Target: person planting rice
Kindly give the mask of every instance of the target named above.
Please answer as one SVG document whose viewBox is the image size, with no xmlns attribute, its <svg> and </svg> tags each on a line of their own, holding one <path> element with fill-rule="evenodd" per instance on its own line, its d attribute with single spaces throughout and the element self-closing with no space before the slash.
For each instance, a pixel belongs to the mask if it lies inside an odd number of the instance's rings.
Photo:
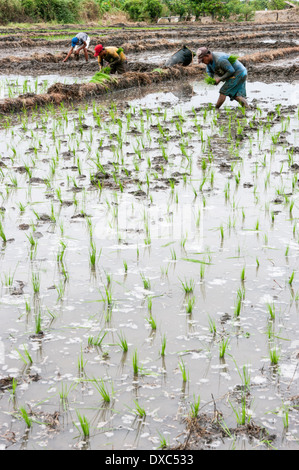
<svg viewBox="0 0 299 470">
<path fill-rule="evenodd" d="M 113 74 L 117 73 L 122 74 L 126 72 L 126 66 L 127 60 L 122 48 L 112 47 L 104 47 L 100 44 L 95 47 L 94 51 L 95 51 L 94 57 L 97 57 L 99 65 L 99 69 L 101 70 L 104 64 L 104 60 L 109 63 L 110 73 Z"/>
<path fill-rule="evenodd" d="M 87 33 L 81 32 L 80 32 L 72 39 L 71 44 L 71 48 L 68 53 L 66 57 L 63 61 L 64 63 L 68 60 L 72 53 L 74 53 L 77 59 L 78 58 L 79 60 L 79 53 L 82 49 L 83 50 L 85 57 L 86 62 L 88 62 L 88 48 L 90 43 L 90 39 Z"/>
<path fill-rule="evenodd" d="M 243 64 L 235 57 L 222 52 L 211 52 L 205 47 L 200 47 L 197 52 L 198 63 L 203 63 L 207 66 L 206 69 L 210 84 L 213 80 L 213 84 L 218 85 L 222 80 L 224 84 L 219 91 L 220 95 L 216 104 L 216 108 L 220 108 L 225 101 L 227 96 L 229 96 L 231 100 L 236 100 L 244 107 L 249 107 L 249 106 L 246 100 L 246 87 L 247 71 Z M 217 75 L 216 79 L 213 75 Z"/>
</svg>

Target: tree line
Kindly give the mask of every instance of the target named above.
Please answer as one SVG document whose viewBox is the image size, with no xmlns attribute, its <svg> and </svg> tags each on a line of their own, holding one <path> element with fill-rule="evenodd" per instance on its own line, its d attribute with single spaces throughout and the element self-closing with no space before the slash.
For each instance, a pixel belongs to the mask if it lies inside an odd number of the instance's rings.
<svg viewBox="0 0 299 470">
<path fill-rule="evenodd" d="M 0 0 L 0 24 L 6 24 L 12 22 L 36 22 L 77 23 L 87 21 L 98 21 L 107 13 L 125 12 L 131 20 L 154 22 L 160 17 L 173 15 L 183 17 L 194 16 L 211 16 L 218 20 L 224 20 L 233 19 L 241 21 L 247 21 L 252 19 L 256 10 L 284 9 L 285 5 L 285 0 Z"/>
</svg>

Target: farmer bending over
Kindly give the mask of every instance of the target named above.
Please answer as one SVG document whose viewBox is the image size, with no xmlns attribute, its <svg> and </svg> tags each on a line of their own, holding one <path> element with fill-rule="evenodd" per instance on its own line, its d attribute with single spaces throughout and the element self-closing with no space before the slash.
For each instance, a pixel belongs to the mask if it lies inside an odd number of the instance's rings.
<svg viewBox="0 0 299 470">
<path fill-rule="evenodd" d="M 90 43 L 90 39 L 87 33 L 83 32 L 79 33 L 72 39 L 71 44 L 71 48 L 68 53 L 66 57 L 63 61 L 65 63 L 74 51 L 75 56 L 79 59 L 79 53 L 82 49 L 83 50 L 85 57 L 87 63 L 88 61 L 88 48 Z"/>
<path fill-rule="evenodd" d="M 120 75 L 126 72 L 126 68 L 127 60 L 122 48 L 112 47 L 104 47 L 100 44 L 95 47 L 95 52 L 94 57 L 97 57 L 100 71 L 104 64 L 104 60 L 109 63 L 110 71 L 111 74 L 115 74 L 117 71 Z"/>
<path fill-rule="evenodd" d="M 207 66 L 206 69 L 208 75 L 213 78 L 215 74 L 219 76 L 215 80 L 215 85 L 218 85 L 222 80 L 224 83 L 219 92 L 220 94 L 215 108 L 220 108 L 225 101 L 227 96 L 229 96 L 231 100 L 236 100 L 244 107 L 249 107 L 249 106 L 246 100 L 246 87 L 247 71 L 243 64 L 240 61 L 236 60 L 232 63 L 228 60 L 230 56 L 228 54 L 221 52 L 217 52 L 211 53 L 205 46 L 197 50 L 198 63 L 203 63 Z"/>
</svg>

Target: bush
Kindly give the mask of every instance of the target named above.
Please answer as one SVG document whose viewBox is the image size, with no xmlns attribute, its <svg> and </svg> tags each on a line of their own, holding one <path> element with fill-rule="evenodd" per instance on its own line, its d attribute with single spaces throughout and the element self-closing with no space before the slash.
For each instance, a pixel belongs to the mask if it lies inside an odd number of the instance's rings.
<svg viewBox="0 0 299 470">
<path fill-rule="evenodd" d="M 35 0 L 21 0 L 22 7 L 24 11 L 24 14 L 33 20 L 36 19 L 36 7 Z"/>
<path fill-rule="evenodd" d="M 101 5 L 95 0 L 83 0 L 83 1 L 80 5 L 79 15 L 81 20 L 86 21 L 84 22 L 93 21 L 97 21 L 100 17 L 102 13 L 101 9 Z"/>
<path fill-rule="evenodd" d="M 24 20 L 24 10 L 20 1 L 21 0 L 0 0 L 0 23 L 2 24 L 6 24 L 15 21 L 20 21 L 20 22 Z"/>
<path fill-rule="evenodd" d="M 141 0 L 126 0 L 123 6 L 123 8 L 129 15 L 131 19 L 136 21 L 141 19 L 142 15 L 143 7 L 143 1 Z"/>
<path fill-rule="evenodd" d="M 154 21 L 158 19 L 160 17 L 163 7 L 162 3 L 158 0 L 147 0 L 144 2 L 143 11 L 144 17 L 148 18 L 150 21 Z"/>
<path fill-rule="evenodd" d="M 59 23 L 76 23 L 79 19 L 79 0 L 34 0 L 36 6 L 36 10 L 37 16 L 46 21 L 55 21 Z"/>
<path fill-rule="evenodd" d="M 163 9 L 163 5 L 160 0 L 126 0 L 123 5 L 123 9 L 129 14 L 131 19 L 136 21 L 141 20 L 148 19 L 146 20 L 154 21 L 160 16 Z"/>
</svg>

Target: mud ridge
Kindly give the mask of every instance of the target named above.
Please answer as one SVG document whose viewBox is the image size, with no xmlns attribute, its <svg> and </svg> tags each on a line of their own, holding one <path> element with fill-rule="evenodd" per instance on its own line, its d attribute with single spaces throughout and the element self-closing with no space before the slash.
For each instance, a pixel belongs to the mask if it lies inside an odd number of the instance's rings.
<svg viewBox="0 0 299 470">
<path fill-rule="evenodd" d="M 91 97 L 105 95 L 109 92 L 120 90 L 125 90 L 129 88 L 148 86 L 154 83 L 159 83 L 172 80 L 179 80 L 183 78 L 189 79 L 203 75 L 205 68 L 203 65 L 192 65 L 188 67 L 177 66 L 170 68 L 166 68 L 154 71 L 158 64 L 135 63 L 131 64 L 132 71 L 126 73 L 115 80 L 101 84 L 91 84 L 93 83 L 67 85 L 59 83 L 52 85 L 45 94 L 32 94 L 21 95 L 17 98 L 13 99 L 7 99 L 0 101 L 0 113 L 17 112 L 25 108 L 30 108 L 42 106 L 49 104 L 58 104 L 65 101 L 77 101 L 87 99 Z M 256 64 L 273 61 L 278 58 L 284 57 L 291 54 L 298 54 L 299 50 L 299 46 L 277 50 L 266 53 L 257 53 L 239 58 L 247 67 L 250 75 L 250 79 L 264 77 L 266 82 L 285 80 L 283 81 L 290 81 L 299 77 L 299 66 L 293 63 L 290 67 L 283 66 L 279 67 L 263 66 L 257 66 Z M 94 62 L 92 66 L 97 65 Z"/>
<path fill-rule="evenodd" d="M 188 79 L 202 75 L 204 69 L 200 66 L 185 67 L 177 66 L 170 69 L 165 69 L 161 72 L 157 71 L 149 72 L 130 72 L 123 75 L 115 81 L 109 82 L 105 82 L 105 84 L 92 84 L 94 83 L 65 85 L 60 83 L 56 83 L 48 89 L 47 93 L 38 95 L 32 94 L 21 95 L 17 98 L 13 99 L 6 99 L 0 102 L 0 113 L 4 114 L 12 112 L 18 112 L 22 110 L 42 106 L 49 104 L 59 104 L 62 102 L 82 100 L 97 96 L 105 95 L 109 92 L 117 90 L 123 90 L 134 87 L 139 87 L 148 86 L 154 83 L 158 83 L 185 78 Z"/>
<path fill-rule="evenodd" d="M 183 22 L 176 24 L 159 25 L 160 30 L 166 32 L 171 30 L 174 31 L 186 30 L 187 27 L 189 32 L 194 30 L 207 31 L 215 30 L 220 31 L 231 31 L 252 29 L 264 31 L 275 28 L 280 29 L 298 28 L 298 23 L 291 21 L 287 23 L 279 23 L 275 22 L 269 23 L 262 23 L 242 22 L 235 24 L 227 22 L 204 24 L 196 22 L 192 23 L 188 22 Z M 96 24 L 80 24 L 80 30 L 105 32 L 111 30 L 112 30 L 111 34 L 115 33 L 115 28 L 117 27 L 122 29 L 122 31 L 132 31 L 138 34 L 140 32 L 144 31 L 152 32 L 154 35 L 157 31 L 157 25 L 153 24 L 144 25 L 132 24 L 133 23 L 125 24 L 120 24 L 108 25 L 100 27 Z M 25 30 L 27 34 L 32 34 L 47 33 L 51 32 L 56 35 L 64 32 L 69 33 L 78 29 L 78 24 L 61 24 L 57 25 L 47 25 L 47 27 L 40 25 L 35 25 Z M 20 27 L 2 27 L 0 30 L 0 34 L 3 35 L 7 34 L 10 35 L 24 34 L 24 29 Z"/>
<path fill-rule="evenodd" d="M 130 44 L 131 49 L 126 49 L 134 51 L 144 50 L 145 45 L 139 43 L 146 40 L 148 47 L 176 47 L 175 43 L 167 41 L 167 37 L 182 37 L 183 42 L 190 42 L 189 38 L 194 36 L 194 39 L 191 41 L 194 45 L 219 43 L 232 40 L 237 41 L 245 39 L 249 39 L 269 37 L 274 37 L 278 40 L 284 39 L 289 40 L 299 37 L 299 29 L 293 31 L 289 29 L 283 31 L 280 27 L 270 31 L 250 32 L 239 34 L 239 30 L 235 30 L 229 34 L 225 31 L 215 31 L 216 35 L 212 36 L 210 31 L 208 35 L 201 30 L 192 32 L 188 27 L 188 32 L 184 31 L 180 32 L 175 31 L 171 33 L 163 34 L 150 34 L 133 32 L 129 35 L 128 33 L 105 35 L 98 34 L 91 36 L 91 48 L 98 43 L 104 43 L 112 42 L 121 46 Z M 55 39 L 51 40 L 29 37 L 5 37 L 0 37 L 1 46 L 11 49 L 37 47 L 69 47 L 71 37 L 66 39 Z M 150 37 L 154 39 L 152 43 L 148 42 Z"/>
<path fill-rule="evenodd" d="M 65 53 L 52 54 L 50 53 L 43 54 L 35 53 L 28 57 L 7 57 L 0 60 L 0 70 L 4 73 L 17 67 L 19 73 L 24 73 L 28 72 L 37 74 L 58 73 L 62 75 L 70 74 L 75 75 L 80 74 L 81 77 L 87 74 L 94 74 L 98 69 L 97 61 L 93 60 L 93 55 L 90 51 L 91 60 L 87 63 L 84 61 L 76 61 L 73 55 L 67 64 L 61 62 L 65 56 Z M 240 59 L 246 66 L 250 64 L 270 62 L 286 57 L 299 54 L 299 46 L 295 46 L 278 48 L 279 49 L 272 49 L 268 51 L 258 52 L 241 56 Z M 133 71 L 142 71 L 140 72 L 150 71 L 158 67 L 163 67 L 165 62 L 162 60 L 158 63 L 143 63 L 128 60 L 128 70 Z"/>
<path fill-rule="evenodd" d="M 250 63 L 257 63 L 273 61 L 277 59 L 284 58 L 284 57 L 299 53 L 299 46 L 294 46 L 296 47 L 288 47 L 266 52 L 259 52 L 252 54 L 248 54 L 241 57 L 240 58 L 241 62 L 245 65 L 249 64 Z"/>
</svg>

